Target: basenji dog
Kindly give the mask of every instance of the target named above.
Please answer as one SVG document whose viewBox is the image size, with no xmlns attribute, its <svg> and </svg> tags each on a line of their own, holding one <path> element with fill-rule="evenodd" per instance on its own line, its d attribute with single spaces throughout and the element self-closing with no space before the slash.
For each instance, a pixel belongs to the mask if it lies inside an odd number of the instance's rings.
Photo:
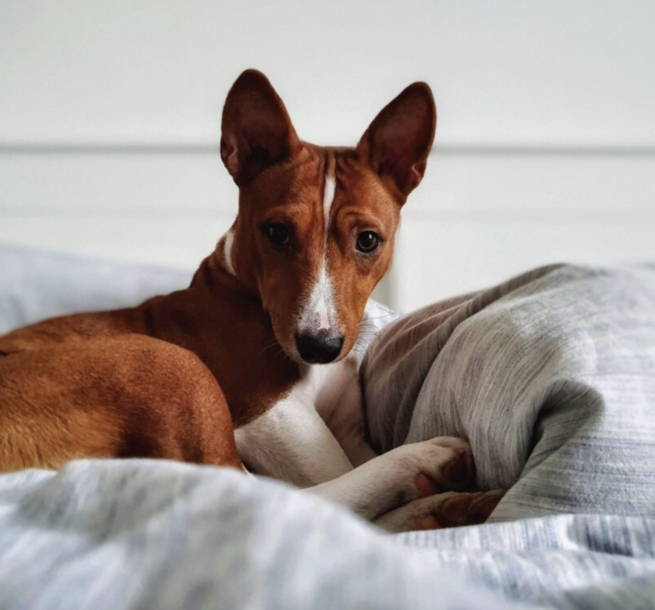
<svg viewBox="0 0 655 610">
<path fill-rule="evenodd" d="M 484 521 L 499 499 L 495 494 L 436 493 L 466 488 L 475 473 L 469 446 L 463 439 L 441 438 L 401 447 L 378 457 L 366 442 L 355 346 L 370 295 L 390 266 L 401 206 L 423 177 L 436 126 L 436 111 L 430 88 L 422 82 L 411 84 L 378 114 L 355 148 L 326 148 L 300 141 L 279 96 L 263 74 L 249 69 L 232 84 L 223 109 L 220 152 L 223 162 L 239 188 L 238 217 L 197 271 L 187 289 L 151 299 L 136 308 L 55 318 L 11 332 L 0 339 L 0 469 L 6 471 L 34 467 L 56 468 L 75 458 L 151 457 L 233 467 L 277 478 L 344 506 L 392 531 Z"/>
</svg>

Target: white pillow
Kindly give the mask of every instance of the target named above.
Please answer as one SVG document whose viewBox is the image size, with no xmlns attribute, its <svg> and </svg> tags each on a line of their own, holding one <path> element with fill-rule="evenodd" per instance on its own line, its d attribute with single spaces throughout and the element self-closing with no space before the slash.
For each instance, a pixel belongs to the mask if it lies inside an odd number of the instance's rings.
<svg viewBox="0 0 655 610">
<path fill-rule="evenodd" d="M 159 267 L 154 265 L 110 262 L 85 257 L 17 247 L 0 245 L 0 336 L 14 328 L 46 318 L 73 312 L 107 310 L 136 305 L 153 295 L 164 294 L 189 286 L 194 270 L 188 269 Z"/>
</svg>

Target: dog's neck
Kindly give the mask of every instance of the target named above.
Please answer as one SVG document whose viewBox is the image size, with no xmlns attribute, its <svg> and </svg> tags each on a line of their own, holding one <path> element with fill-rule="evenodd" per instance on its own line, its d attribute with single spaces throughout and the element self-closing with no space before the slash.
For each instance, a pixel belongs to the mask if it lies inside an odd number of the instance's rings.
<svg viewBox="0 0 655 610">
<path fill-rule="evenodd" d="M 258 304 L 264 314 L 261 298 L 255 289 L 246 286 L 238 277 L 233 263 L 232 248 L 234 237 L 233 229 L 229 230 L 219 241 L 214 251 L 202 261 L 192 280 L 189 288 L 204 287 L 211 294 L 212 298 L 223 299 L 227 297 L 240 297 Z"/>
<path fill-rule="evenodd" d="M 162 297 L 157 297 L 146 302 L 139 309 L 144 321 L 146 334 L 181 346 L 195 353 L 211 370 L 225 394 L 236 426 L 242 425 L 255 418 L 287 393 L 301 376 L 300 366 L 283 352 L 273 333 L 270 318 L 263 309 L 261 299 L 242 284 L 227 266 L 222 239 L 216 250 L 201 263 L 188 288 Z"/>
</svg>

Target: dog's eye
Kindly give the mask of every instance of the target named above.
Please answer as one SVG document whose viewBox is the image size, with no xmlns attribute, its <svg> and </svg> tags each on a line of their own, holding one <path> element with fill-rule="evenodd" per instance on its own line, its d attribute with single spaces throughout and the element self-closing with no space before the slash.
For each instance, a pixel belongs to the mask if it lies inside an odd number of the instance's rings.
<svg viewBox="0 0 655 610">
<path fill-rule="evenodd" d="M 268 239 L 276 246 L 283 246 L 289 244 L 290 238 L 289 231 L 285 225 L 281 223 L 273 223 L 266 226 L 265 233 Z"/>
<path fill-rule="evenodd" d="M 357 249 L 361 252 L 366 253 L 370 253 L 374 251 L 379 246 L 380 240 L 379 236 L 375 233 L 371 231 L 364 231 L 358 234 L 356 245 Z"/>
</svg>

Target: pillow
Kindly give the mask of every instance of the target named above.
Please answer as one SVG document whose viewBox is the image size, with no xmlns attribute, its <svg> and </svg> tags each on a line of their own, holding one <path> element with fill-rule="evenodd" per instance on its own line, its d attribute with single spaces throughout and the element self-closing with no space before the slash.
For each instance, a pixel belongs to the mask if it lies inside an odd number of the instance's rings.
<svg viewBox="0 0 655 610">
<path fill-rule="evenodd" d="M 402 444 L 447 435 L 469 438 L 476 461 L 478 486 L 482 489 L 511 488 L 492 516 L 492 521 L 567 512 L 655 516 L 655 463 L 652 452 L 655 445 L 655 266 L 600 268 L 560 265 L 537 269 L 495 287 L 424 308 L 386 327 L 365 357 L 362 371 L 372 443 L 385 451 Z"/>
<path fill-rule="evenodd" d="M 0 335 L 7 333 L 11 329 L 50 317 L 76 312 L 114 309 L 136 305 L 152 296 L 163 294 L 189 286 L 194 270 L 161 267 L 153 265 L 111 262 L 70 255 L 9 246 L 0 246 Z"/>
</svg>

